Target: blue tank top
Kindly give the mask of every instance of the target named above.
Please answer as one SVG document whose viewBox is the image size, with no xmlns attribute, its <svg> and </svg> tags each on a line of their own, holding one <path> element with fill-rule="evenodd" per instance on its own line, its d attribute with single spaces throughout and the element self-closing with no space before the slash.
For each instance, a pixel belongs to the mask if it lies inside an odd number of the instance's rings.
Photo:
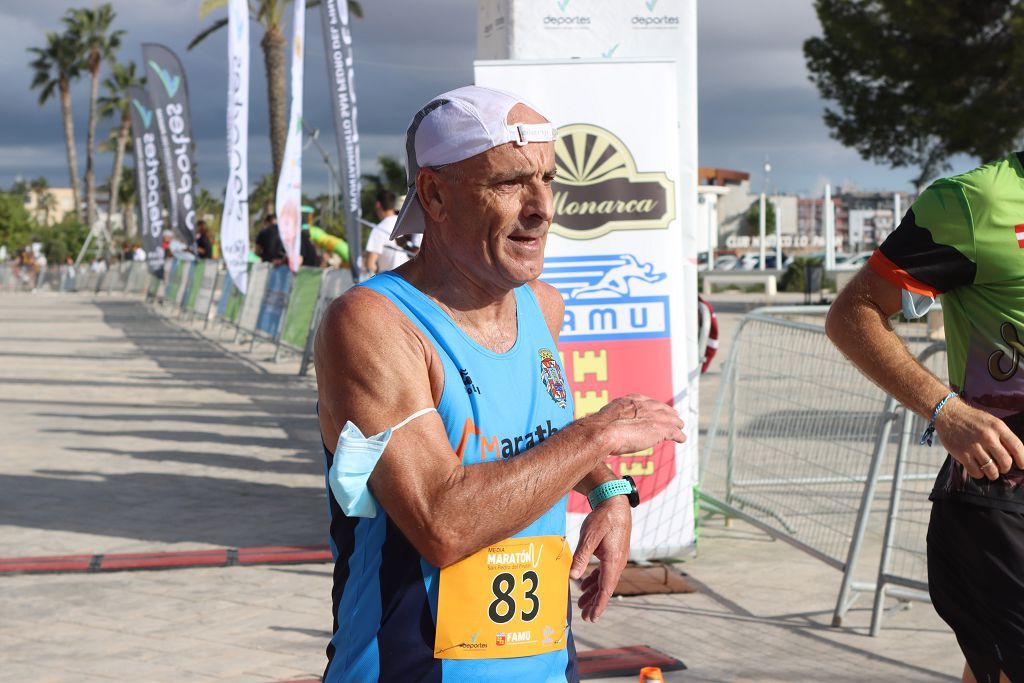
<svg viewBox="0 0 1024 683">
<path fill-rule="evenodd" d="M 578 681 L 574 643 L 570 627 L 565 650 L 530 657 L 483 660 L 435 659 L 433 655 L 437 610 L 439 569 L 425 561 L 381 508 L 375 518 L 346 518 L 327 485 L 332 550 L 335 560 L 332 596 L 334 620 L 332 638 L 327 649 L 329 662 L 323 678 L 325 683 L 383 681 L 435 682 L 520 680 L 533 682 Z M 385 296 L 419 328 L 436 349 L 444 368 L 444 387 L 437 409 L 454 450 L 466 466 L 519 455 L 571 422 L 575 411 L 560 358 L 540 308 L 529 286 L 514 289 L 518 331 L 515 345 L 505 353 L 495 353 L 474 342 L 438 305 L 396 273 L 386 271 L 361 284 Z M 566 496 L 515 536 L 566 535 Z M 327 472 L 333 463 L 333 454 L 324 446 Z M 567 612 L 572 617 L 567 585 Z"/>
</svg>

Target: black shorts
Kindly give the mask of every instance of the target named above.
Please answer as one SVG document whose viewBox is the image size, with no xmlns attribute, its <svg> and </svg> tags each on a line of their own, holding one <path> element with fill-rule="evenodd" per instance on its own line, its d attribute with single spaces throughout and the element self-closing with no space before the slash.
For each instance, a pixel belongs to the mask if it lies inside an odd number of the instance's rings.
<svg viewBox="0 0 1024 683">
<path fill-rule="evenodd" d="M 947 499 L 934 501 L 927 538 L 929 591 L 936 611 L 952 629 L 971 669 L 979 683 L 998 683 L 1000 669 L 1015 683 L 1024 683 L 1024 512 L 1011 512 Z"/>
</svg>

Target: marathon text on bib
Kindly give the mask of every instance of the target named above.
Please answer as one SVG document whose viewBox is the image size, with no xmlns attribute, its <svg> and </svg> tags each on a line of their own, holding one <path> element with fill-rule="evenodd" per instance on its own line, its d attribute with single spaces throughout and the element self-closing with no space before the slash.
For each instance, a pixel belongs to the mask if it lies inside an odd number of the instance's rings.
<svg viewBox="0 0 1024 683">
<path fill-rule="evenodd" d="M 434 657 L 444 659 L 487 659 L 531 656 L 564 649 L 567 623 L 568 577 L 572 554 L 564 536 L 536 536 L 510 539 L 487 547 L 459 562 L 441 570 Z"/>
</svg>

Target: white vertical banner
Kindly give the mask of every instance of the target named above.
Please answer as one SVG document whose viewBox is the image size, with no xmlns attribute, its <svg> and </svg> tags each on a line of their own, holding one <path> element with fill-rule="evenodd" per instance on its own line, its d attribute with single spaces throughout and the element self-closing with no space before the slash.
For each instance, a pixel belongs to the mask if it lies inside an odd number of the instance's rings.
<svg viewBox="0 0 1024 683">
<path fill-rule="evenodd" d="M 679 131 L 696 123 L 679 117 L 677 61 L 665 59 L 607 61 L 582 59 L 557 61 L 478 61 L 475 65 L 475 83 L 515 92 L 536 105 L 558 128 L 555 145 L 557 177 L 553 184 L 555 217 L 548 238 L 542 279 L 558 289 L 567 304 L 559 347 L 578 418 L 595 412 L 616 397 L 637 391 L 675 406 L 682 415 L 690 415 L 690 379 L 696 359 L 687 342 L 692 333 L 688 312 L 697 302 L 688 298 L 686 258 L 683 245 L 684 218 L 696 213 L 696 193 L 680 195 Z M 634 512 L 631 558 L 640 559 L 677 556 L 695 544 L 693 489 L 697 452 L 688 444 L 664 443 L 645 451 L 607 459 L 615 474 L 633 476 L 642 502 Z M 569 504 L 569 530 L 574 544 L 589 506 L 582 496 L 572 493 Z M 697 434 L 696 421 L 688 421 L 687 434 Z"/>
<path fill-rule="evenodd" d="M 291 82 L 291 100 L 288 131 L 281 173 L 277 185 L 275 209 L 277 214 L 280 237 L 287 253 L 290 271 L 296 272 L 300 266 L 301 194 L 302 132 L 304 32 L 306 5 L 305 0 L 294 0 Z"/>
<path fill-rule="evenodd" d="M 247 257 L 249 249 L 249 226 L 247 166 L 249 79 L 249 12 L 247 0 L 228 0 L 228 54 L 229 76 L 227 107 L 227 141 L 229 172 L 220 230 L 221 251 L 234 286 L 244 293 L 247 289 Z"/>
</svg>

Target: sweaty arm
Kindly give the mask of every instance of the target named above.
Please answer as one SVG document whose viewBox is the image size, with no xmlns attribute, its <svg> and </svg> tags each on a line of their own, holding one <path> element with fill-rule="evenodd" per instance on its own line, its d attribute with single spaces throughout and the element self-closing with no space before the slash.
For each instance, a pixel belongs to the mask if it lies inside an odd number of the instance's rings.
<svg viewBox="0 0 1024 683">
<path fill-rule="evenodd" d="M 826 333 L 836 346 L 869 378 L 909 409 L 929 420 L 937 404 L 949 393 L 949 389 L 914 357 L 892 328 L 889 319 L 901 309 L 902 289 L 866 265 L 843 290 L 832 305 L 826 321 Z M 1003 422 L 986 412 L 976 409 L 954 398 L 948 402 L 938 416 L 936 428 L 944 446 L 956 460 L 962 463 L 973 478 L 987 476 L 993 479 L 1006 472 L 1015 460 L 1018 466 L 1024 465 L 1024 447 Z M 994 460 L 999 470 L 988 466 L 983 472 L 979 467 L 989 456 Z"/>
<path fill-rule="evenodd" d="M 517 458 L 464 466 L 452 448 L 440 417 L 432 412 L 396 431 L 368 481 L 375 498 L 422 556 L 433 565 L 445 567 L 492 543 L 508 538 L 537 519 L 609 455 L 641 450 L 665 440 L 683 441 L 682 422 L 670 407 L 638 395 L 615 400 L 596 415 L 574 422 Z M 318 331 L 315 346 L 321 429 L 325 442 L 333 446 L 344 423 L 351 420 L 365 434 L 374 434 L 396 424 L 415 412 L 436 405 L 444 383 L 441 361 L 417 328 L 382 295 L 364 288 L 354 288 L 330 306 Z"/>
</svg>

